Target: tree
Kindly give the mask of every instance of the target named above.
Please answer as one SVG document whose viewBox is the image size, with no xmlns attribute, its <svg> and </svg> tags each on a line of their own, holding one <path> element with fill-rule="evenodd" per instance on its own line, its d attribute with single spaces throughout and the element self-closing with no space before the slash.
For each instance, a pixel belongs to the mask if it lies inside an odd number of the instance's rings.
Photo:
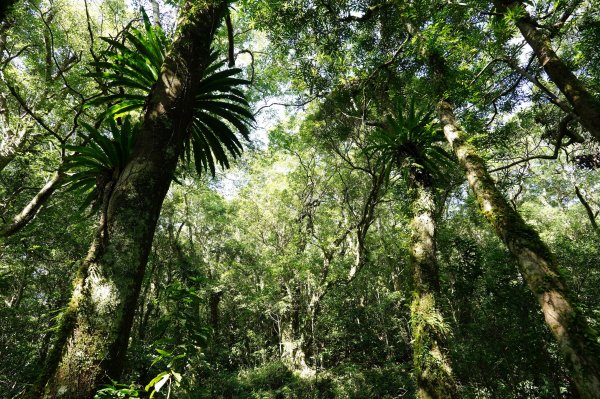
<svg viewBox="0 0 600 399">
<path fill-rule="evenodd" d="M 411 99 L 406 111 L 402 101 L 398 99 L 392 115 L 387 118 L 383 125 L 373 136 L 373 149 L 377 150 L 406 177 L 408 187 L 412 190 L 412 212 L 410 250 L 410 259 L 414 275 L 414 290 L 411 308 L 411 322 L 413 338 L 413 358 L 418 397 L 422 399 L 433 398 L 450 398 L 457 397 L 458 393 L 444 341 L 449 333 L 449 328 L 442 315 L 437 304 L 440 293 L 440 281 L 436 253 L 436 229 L 438 210 L 436 190 L 441 181 L 450 181 L 441 173 L 450 173 L 452 164 L 451 157 L 441 148 L 434 145 L 435 141 L 441 141 L 440 132 L 433 120 L 433 112 L 419 109 L 415 104 L 415 100 Z"/>
<path fill-rule="evenodd" d="M 575 75 L 554 50 L 552 46 L 550 36 L 541 29 L 538 24 L 525 9 L 524 4 L 518 1 L 495 0 L 494 4 L 501 14 L 506 16 L 511 15 L 516 25 L 538 59 L 551 81 L 553 81 L 571 104 L 583 127 L 590 132 L 596 140 L 600 140 L 600 102 Z M 560 29 L 575 8 L 567 8 L 559 23 L 554 29 Z"/>
<path fill-rule="evenodd" d="M 83 39 L 87 34 L 84 27 L 74 22 L 86 16 L 78 7 L 64 6 L 34 2 L 25 2 L 22 7 L 14 10 L 13 16 L 2 24 L 0 37 L 1 59 L 3 71 L 0 77 L 2 84 L 2 133 L 0 169 L 4 175 L 10 175 L 14 159 L 25 157 L 42 150 L 47 154 L 53 153 L 53 161 L 45 169 L 47 174 L 41 182 L 36 182 L 39 188 L 27 201 L 21 201 L 21 196 L 11 197 L 9 203 L 10 217 L 4 216 L 0 232 L 2 239 L 16 234 L 34 218 L 62 184 L 64 175 L 56 172 L 55 160 L 64 157 L 63 146 L 74 141 L 74 134 L 77 129 L 89 80 L 83 76 L 87 45 Z M 47 151 L 50 147 L 55 151 Z"/>
<path fill-rule="evenodd" d="M 172 17 L 176 1 L 144 0 L 161 14 L 140 12 L 127 0 L 23 1 L 0 26 L 0 124 L 5 165 L 0 174 L 0 397 L 116 397 L 239 398 L 263 397 L 308 398 L 462 397 L 543 398 L 582 397 L 596 370 L 577 370 L 563 358 L 595 360 L 595 333 L 599 328 L 600 249 L 597 232 L 600 184 L 599 142 L 589 137 L 576 111 L 548 76 L 515 25 L 526 9 L 539 33 L 547 36 L 555 53 L 595 97 L 599 93 L 597 1 L 519 4 L 503 13 L 491 1 L 463 2 L 374 0 L 187 2 L 182 21 L 201 14 L 216 25 L 193 30 L 200 47 L 178 34 Z M 556 326 L 572 335 L 555 337 L 539 312 L 563 311 Z M 568 329 L 583 320 L 589 328 L 574 353 L 561 343 L 581 336 Z M 220 15 L 207 15 L 212 6 L 230 17 L 219 31 Z M 251 150 L 240 158 L 244 139 L 252 137 Z M 165 75 L 179 79 L 178 89 Z"/>
<path fill-rule="evenodd" d="M 555 337 L 580 394 L 583 398 L 592 398 L 598 395 L 600 387 L 600 380 L 598 376 L 598 346 L 594 331 L 590 329 L 585 318 L 572 299 L 573 295 L 567 287 L 551 252 L 539 237 L 538 233 L 524 222 L 520 215 L 511 207 L 495 185 L 488 172 L 484 162 L 474 149 L 468 144 L 454 116 L 452 107 L 445 99 L 438 104 L 439 117 L 444 129 L 444 133 L 465 172 L 470 186 L 476 196 L 483 214 L 494 227 L 498 235 L 518 261 L 521 274 L 538 301 L 544 315 L 546 323 Z"/>
<path fill-rule="evenodd" d="M 195 89 L 210 61 L 210 50 L 213 37 L 226 10 L 226 1 L 197 4 L 186 2 L 182 8 L 178 28 L 170 50 L 166 57 L 159 78 L 149 94 L 144 116 L 130 161 L 120 175 L 103 206 L 105 211 L 96 237 L 74 283 L 73 296 L 61 319 L 52 351 L 38 382 L 31 393 L 31 397 L 45 396 L 90 397 L 101 382 L 118 378 L 122 370 L 136 304 L 160 209 L 174 174 L 193 115 Z"/>
<path fill-rule="evenodd" d="M 437 106 L 438 117 L 443 128 L 444 134 L 465 173 L 467 180 L 477 199 L 483 214 L 494 227 L 498 235 L 518 261 L 521 274 L 531 290 L 535 295 L 544 315 L 546 323 L 556 339 L 582 397 L 591 398 L 597 395 L 600 389 L 599 367 L 597 354 L 600 347 L 595 338 L 595 333 L 589 328 L 584 315 L 578 310 L 554 260 L 553 256 L 534 229 L 527 225 L 516 210 L 510 206 L 489 175 L 484 161 L 467 141 L 455 118 L 453 108 L 446 96 L 450 81 L 448 66 L 439 49 L 426 43 L 411 21 L 406 20 L 407 31 L 421 43 L 421 51 L 428 63 L 430 70 L 433 86 L 441 98 Z"/>
</svg>

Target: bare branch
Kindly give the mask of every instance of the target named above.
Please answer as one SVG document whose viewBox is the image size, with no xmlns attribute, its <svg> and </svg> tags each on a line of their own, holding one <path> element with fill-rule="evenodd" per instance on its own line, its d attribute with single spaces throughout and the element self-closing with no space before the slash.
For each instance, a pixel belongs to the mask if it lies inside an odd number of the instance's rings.
<svg viewBox="0 0 600 399">
<path fill-rule="evenodd" d="M 273 106 L 294 107 L 303 107 L 307 105 L 321 96 L 317 95 L 298 103 L 282 103 L 276 102 L 262 106 L 256 111 L 255 111 L 253 115 L 256 116 L 264 109 L 269 108 Z"/>
</svg>

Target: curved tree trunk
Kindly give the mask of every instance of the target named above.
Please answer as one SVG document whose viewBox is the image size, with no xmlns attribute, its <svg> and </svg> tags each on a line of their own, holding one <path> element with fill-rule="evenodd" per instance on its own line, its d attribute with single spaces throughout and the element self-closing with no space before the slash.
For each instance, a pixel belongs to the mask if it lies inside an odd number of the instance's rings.
<svg viewBox="0 0 600 399">
<path fill-rule="evenodd" d="M 556 53 L 552 47 L 549 35 L 542 31 L 526 11 L 520 1 L 502 0 L 494 0 L 494 4 L 500 12 L 505 13 L 508 9 L 522 6 L 524 15 L 516 21 L 516 25 L 524 38 L 532 49 L 551 81 L 553 81 L 571 104 L 583 127 L 591 133 L 596 140 L 600 142 L 600 101 L 593 96 Z"/>
<path fill-rule="evenodd" d="M 588 216 L 592 228 L 600 239 L 600 228 L 596 220 L 598 213 L 594 213 L 594 212 L 590 205 L 581 192 L 579 187 L 575 186 L 575 191 L 578 198 L 580 202 L 584 207 Z"/>
<path fill-rule="evenodd" d="M 445 136 L 460 164 L 485 216 L 495 229 L 497 234 L 517 260 L 520 273 L 539 303 L 546 322 L 557 342 L 560 351 L 566 360 L 566 365 L 580 394 L 583 399 L 600 398 L 600 345 L 597 341 L 597 333 L 589 327 L 586 319 L 577 308 L 550 251 L 540 238 L 536 231 L 526 224 L 517 211 L 510 206 L 489 175 L 484 161 L 466 139 L 455 118 L 452 105 L 444 98 L 448 85 L 446 60 L 441 53 L 429 50 L 424 39 L 414 25 L 408 19 L 405 23 L 408 32 L 421 43 L 421 55 L 428 63 L 432 76 L 431 83 L 441 99 L 437 107 L 438 115 Z"/>
<path fill-rule="evenodd" d="M 418 176 L 413 169 L 412 174 L 413 185 L 416 192 L 416 197 L 412 202 L 413 218 L 411 224 L 411 237 L 410 258 L 414 274 L 415 291 L 411 308 L 411 321 L 413 340 L 413 358 L 414 368 L 417 385 L 417 398 L 422 399 L 449 399 L 457 397 L 457 390 L 449 359 L 446 353 L 444 345 L 445 337 L 448 333 L 446 324 L 436 305 L 436 298 L 440 288 L 438 267 L 436 259 L 436 248 L 435 233 L 436 227 L 435 218 L 436 204 L 433 190 L 428 182 Z"/>
<path fill-rule="evenodd" d="M 567 366 L 582 398 L 591 399 L 600 398 L 600 346 L 597 341 L 597 333 L 589 327 L 585 318 L 578 309 L 561 275 L 558 267 L 550 251 L 533 228 L 526 224 L 517 211 L 510 206 L 489 175 L 484 161 L 467 141 L 454 116 L 452 107 L 445 99 L 438 103 L 438 112 L 445 136 L 457 157 L 466 175 L 468 182 L 476 197 L 483 214 L 494 227 L 497 234 L 517 260 L 521 275 L 538 300 L 546 322 L 557 342 L 559 349 L 565 358 Z"/>
<path fill-rule="evenodd" d="M 52 351 L 35 387 L 30 393 L 31 398 L 91 398 L 100 383 L 119 378 L 124 366 L 126 352 L 134 314 L 157 221 L 164 198 L 169 188 L 192 116 L 195 87 L 208 63 L 211 43 L 215 32 L 227 7 L 225 0 L 196 3 L 188 0 L 182 8 L 178 29 L 170 51 L 166 58 L 159 78 L 149 95 L 146 111 L 131 160 L 119 178 L 106 202 L 106 211 L 96 238 L 75 282 L 75 286 L 71 301 L 62 317 Z"/>
</svg>

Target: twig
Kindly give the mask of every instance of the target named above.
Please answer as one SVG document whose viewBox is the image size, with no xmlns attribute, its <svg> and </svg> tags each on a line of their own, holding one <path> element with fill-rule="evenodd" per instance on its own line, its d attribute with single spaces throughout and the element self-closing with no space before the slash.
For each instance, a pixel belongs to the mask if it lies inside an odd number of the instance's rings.
<svg viewBox="0 0 600 399">
<path fill-rule="evenodd" d="M 262 106 L 256 111 L 254 112 L 253 116 L 255 116 L 259 114 L 263 109 L 272 107 L 273 106 L 294 107 L 301 107 L 305 106 L 321 96 L 317 95 L 299 103 L 282 103 L 276 102 Z"/>
<path fill-rule="evenodd" d="M 568 131 L 568 124 L 572 119 L 570 115 L 567 115 L 559 124 L 559 129 L 557 138 L 555 143 L 555 147 L 552 155 L 539 155 L 527 157 L 504 166 L 496 168 L 490 171 L 490 173 L 511 168 L 511 167 L 537 159 L 558 159 L 558 154 L 563 145 L 562 140 L 565 135 L 572 136 Z M 564 145 L 568 145 L 572 143 L 573 139 L 572 140 Z"/>
<path fill-rule="evenodd" d="M 30 116 L 43 128 L 51 135 L 57 139 L 60 143 L 64 142 L 63 138 L 59 135 L 46 124 L 46 122 L 31 109 L 17 91 L 4 77 L 3 73 L 0 70 L 0 79 L 7 87 L 13 96 L 29 116 Z"/>
<path fill-rule="evenodd" d="M 339 22 L 365 22 L 371 19 L 375 14 L 375 13 L 388 6 L 394 3 L 391 1 L 386 1 L 379 4 L 367 7 L 364 11 L 363 15 L 358 16 L 352 15 L 347 15 L 343 17 L 337 16 L 337 13 L 333 9 L 330 3 L 322 2 L 322 4 L 330 14 L 335 14 Z"/>
<path fill-rule="evenodd" d="M 365 84 L 373 78 L 379 70 L 386 68 L 394 63 L 410 39 L 407 37 L 400 45 L 389 60 L 380 65 L 376 68 L 373 71 L 369 76 L 362 81 L 361 85 Z"/>
<path fill-rule="evenodd" d="M 53 50 L 54 48 L 54 35 L 52 30 L 49 24 L 43 16 L 44 15 L 39 8 L 36 8 L 40 14 L 42 20 L 49 34 L 50 38 L 50 45 L 52 50 L 51 53 L 52 58 L 58 70 L 57 74 L 57 78 L 59 75 L 63 81 L 63 84 L 73 93 L 77 95 L 81 98 L 82 103 L 85 102 L 85 98 L 83 94 L 73 88 L 69 83 L 66 78 Z"/>
</svg>

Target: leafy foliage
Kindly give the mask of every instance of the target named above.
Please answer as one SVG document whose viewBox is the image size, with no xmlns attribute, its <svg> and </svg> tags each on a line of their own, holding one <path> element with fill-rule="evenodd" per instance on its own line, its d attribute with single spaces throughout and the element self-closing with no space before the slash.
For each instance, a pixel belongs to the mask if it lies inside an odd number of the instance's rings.
<svg viewBox="0 0 600 399">
<path fill-rule="evenodd" d="M 129 386 L 125 384 L 121 384 L 114 381 L 110 384 L 107 384 L 95 394 L 94 399 L 122 399 L 139 398 L 139 391 L 134 387 Z"/>
<path fill-rule="evenodd" d="M 465 185 L 446 184 L 455 166 L 444 149 L 431 107 L 420 105 L 420 98 L 434 99 L 420 44 L 405 33 L 404 17 L 410 18 L 448 63 L 447 94 L 457 106 L 457 118 L 492 169 L 553 150 L 551 132 L 564 115 L 538 86 L 510 66 L 511 59 L 551 92 L 557 92 L 536 61 L 522 65 L 530 54 L 513 25 L 525 9 L 518 7 L 506 19 L 491 15 L 491 2 L 457 3 L 371 1 L 283 2 L 240 1 L 232 12 L 236 46 L 252 51 L 235 50 L 241 65 L 256 72 L 251 96 L 258 101 L 302 104 L 316 97 L 306 108 L 287 107 L 289 118 L 270 131 L 268 147 L 252 153 L 233 191 L 218 180 L 207 188 L 191 177 L 170 190 L 162 208 L 140 292 L 123 378 L 98 390 L 96 398 L 178 398 L 390 398 L 415 396 L 412 358 L 415 335 L 409 316 L 413 276 L 408 259 L 410 198 L 406 185 L 398 184 L 374 201 L 368 190 L 374 165 L 388 164 L 394 173 L 427 172 L 444 190 L 437 240 L 441 291 L 438 310 L 454 334 L 445 334 L 461 398 L 579 398 L 551 335 L 540 317 L 535 299 L 516 270 L 516 263 L 482 218 L 480 209 Z M 0 397 L 19 397 L 45 363 L 60 311 L 67 306 L 76 266 L 88 251 L 94 221 L 79 217 L 78 204 L 96 203 L 125 166 L 136 138 L 136 118 L 161 68 L 169 38 L 143 14 L 143 24 L 121 31 L 130 21 L 129 2 L 99 1 L 98 16 L 91 6 L 91 35 L 114 35 L 90 44 L 82 6 L 75 0 L 57 2 L 25 2 L 17 11 L 13 27 L 2 25 L 0 53 L 5 81 L 16 87 L 37 117 L 58 135 L 49 134 L 0 83 L 7 128 L 23 125 L 32 131 L 30 145 L 0 173 L 0 219 L 7 221 L 28 202 L 31 189 L 45 184 L 61 162 L 58 148 L 75 152 L 66 161 L 67 184 L 23 231 L 0 243 Z M 576 142 L 559 150 L 558 159 L 534 159 L 491 173 L 508 200 L 539 233 L 551 248 L 595 330 L 599 321 L 600 245 L 589 214 L 573 188 L 579 187 L 597 221 L 600 168 L 573 168 L 598 152 L 597 146 Z M 226 166 L 240 154 L 252 121 L 238 69 L 226 69 L 215 52 L 197 93 L 196 114 L 181 159 L 204 174 Z M 598 1 L 527 4 L 526 10 L 552 35 L 552 44 L 577 75 L 598 94 Z M 84 144 L 66 146 L 75 104 L 97 84 L 104 90 L 80 115 L 100 112 L 103 124 L 82 125 Z M 359 226 L 368 202 L 376 203 L 367 234 L 360 236 Z M 282 116 L 269 107 L 261 110 L 261 124 Z M 100 45 L 109 45 L 102 61 L 91 61 L 90 46 L 100 56 Z M 219 31 L 213 46 L 222 50 L 226 36 Z M 49 32 L 54 40 L 54 51 L 45 54 Z M 65 63 L 73 52 L 82 58 L 79 64 Z M 362 247 L 364 266 L 353 270 Z M 445 327 L 436 313 L 428 323 Z M 381 109 L 389 110 L 391 115 L 381 122 Z M 288 98 L 264 98 L 266 92 Z M 541 122 L 539 112 L 552 116 Z"/>
<path fill-rule="evenodd" d="M 216 165 L 226 168 L 230 167 L 229 157 L 236 158 L 242 154 L 243 146 L 235 134 L 238 133 L 247 140 L 249 136 L 249 127 L 254 119 L 244 94 L 238 86 L 249 84 L 247 80 L 235 77 L 242 72 L 239 68 L 222 69 L 226 61 L 218 61 L 218 52 L 213 51 L 201 82 L 197 85 L 196 100 L 194 106 L 194 120 L 181 158 L 189 165 L 193 156 L 195 168 L 199 175 L 209 171 L 214 176 L 216 172 Z M 118 92 L 100 96 L 87 104 L 98 105 L 113 104 L 100 116 L 114 118 L 143 108 L 148 94 L 153 85 L 157 81 L 167 50 L 167 39 L 162 29 L 151 24 L 146 13 L 142 10 L 144 25 L 143 31 L 134 28 L 124 32 L 125 44 L 111 38 L 102 38 L 111 46 L 105 54 L 109 61 L 91 63 L 91 65 L 104 71 L 91 73 L 88 75 L 105 81 L 108 87 L 118 88 Z"/>
<path fill-rule="evenodd" d="M 445 140 L 434 118 L 433 112 L 425 107 L 421 108 L 416 105 L 416 101 L 413 96 L 407 108 L 401 98 L 396 101 L 391 114 L 386 119 L 382 127 L 376 129 L 369 139 L 371 141 L 366 151 L 374 153 L 388 160 L 400 169 L 406 179 L 408 178 L 407 174 L 412 169 L 423 170 L 441 181 L 447 181 L 449 171 L 454 169 L 454 158 L 444 149 L 439 145 L 435 145 Z"/>
<path fill-rule="evenodd" d="M 240 156 L 243 149 L 242 145 L 234 132 L 239 132 L 245 139 L 249 139 L 249 126 L 254 119 L 244 95 L 238 86 L 248 84 L 247 80 L 233 77 L 241 72 L 241 69 L 235 68 L 220 70 L 226 61 L 217 62 L 217 53 L 213 52 L 211 59 L 211 65 L 205 70 L 205 76 L 198 86 L 194 112 L 194 120 L 191 130 L 191 144 L 189 139 L 185 144 L 184 156 L 186 161 L 190 163 L 190 152 L 193 152 L 196 171 L 200 174 L 209 170 L 213 176 L 216 171 L 215 162 L 224 168 L 229 168 L 230 164 L 225 149 L 234 159 Z"/>
<path fill-rule="evenodd" d="M 65 181 L 70 190 L 76 190 L 87 194 L 82 205 L 82 209 L 93 203 L 101 201 L 105 188 L 110 182 L 114 182 L 130 159 L 138 128 L 138 124 L 132 123 L 131 117 L 127 116 L 120 127 L 112 118 L 108 122 L 109 130 L 104 132 L 84 122 L 80 123 L 87 131 L 85 138 L 87 145 L 75 146 L 69 145 L 65 148 L 76 153 L 66 158 L 63 167 L 65 172 L 72 172 Z"/>
<path fill-rule="evenodd" d="M 145 11 L 141 9 L 144 29 L 143 31 L 133 27 L 123 32 L 123 43 L 115 39 L 105 37 L 101 39 L 110 45 L 104 54 L 108 61 L 94 61 L 89 64 L 98 71 L 87 74 L 104 82 L 105 89 L 116 91 L 104 94 L 88 102 L 87 106 L 98 106 L 111 105 L 101 114 L 100 119 L 107 117 L 112 118 L 143 108 L 148 94 L 157 80 L 165 57 L 168 44 L 168 39 L 160 27 L 153 27 Z"/>
</svg>

